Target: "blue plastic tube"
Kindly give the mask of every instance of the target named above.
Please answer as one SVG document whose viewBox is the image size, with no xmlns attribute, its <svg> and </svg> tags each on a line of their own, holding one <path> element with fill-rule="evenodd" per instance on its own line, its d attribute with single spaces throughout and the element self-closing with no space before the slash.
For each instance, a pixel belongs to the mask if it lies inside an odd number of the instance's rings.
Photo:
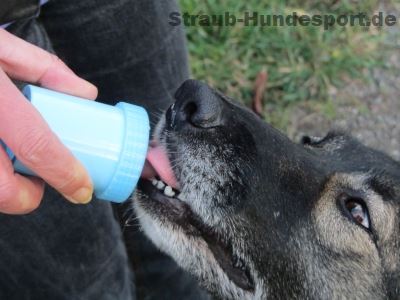
<svg viewBox="0 0 400 300">
<path fill-rule="evenodd" d="M 124 202 L 133 193 L 143 168 L 148 148 L 150 127 L 147 112 L 141 107 L 126 103 L 120 102 L 115 106 L 108 105 L 52 91 L 34 86 L 28 84 L 23 91 L 25 96 L 40 113 L 53 131 L 73 154 L 86 168 L 92 180 L 94 187 L 94 192 L 97 198 L 114 202 Z M 4 147 L 13 163 L 15 171 L 19 173 L 34 176 L 36 175 L 25 167 L 12 152 L 9 148 Z"/>
</svg>

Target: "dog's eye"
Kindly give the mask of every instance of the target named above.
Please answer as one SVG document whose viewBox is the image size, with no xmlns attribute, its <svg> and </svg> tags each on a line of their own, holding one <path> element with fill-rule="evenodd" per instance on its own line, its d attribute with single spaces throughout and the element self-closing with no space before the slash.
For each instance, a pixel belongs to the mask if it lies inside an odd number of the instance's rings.
<svg viewBox="0 0 400 300">
<path fill-rule="evenodd" d="M 355 198 L 348 198 L 350 199 L 346 199 L 344 204 L 350 215 L 355 222 L 360 225 L 366 228 L 366 229 L 370 229 L 370 223 L 369 214 L 366 206 L 363 200 Z"/>
</svg>

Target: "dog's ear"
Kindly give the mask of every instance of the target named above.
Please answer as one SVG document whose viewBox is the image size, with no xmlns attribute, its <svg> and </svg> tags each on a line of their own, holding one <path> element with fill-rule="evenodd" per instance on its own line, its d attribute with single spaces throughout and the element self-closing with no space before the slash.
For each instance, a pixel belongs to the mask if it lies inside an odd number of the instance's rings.
<svg viewBox="0 0 400 300">
<path fill-rule="evenodd" d="M 324 137 L 312 136 L 305 135 L 301 138 L 300 143 L 303 145 L 315 147 L 322 146 L 331 142 L 337 141 L 338 139 L 345 140 L 349 138 L 350 136 L 344 131 L 340 129 L 336 129 L 328 132 Z"/>
<path fill-rule="evenodd" d="M 315 145 L 321 142 L 324 138 L 320 137 L 304 135 L 301 139 L 300 142 L 302 145 L 311 145 L 309 146 Z"/>
</svg>

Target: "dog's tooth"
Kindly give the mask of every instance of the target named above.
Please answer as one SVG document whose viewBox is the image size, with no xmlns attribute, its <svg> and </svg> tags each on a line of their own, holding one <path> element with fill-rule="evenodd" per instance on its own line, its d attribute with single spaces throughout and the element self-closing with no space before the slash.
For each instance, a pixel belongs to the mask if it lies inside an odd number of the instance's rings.
<svg viewBox="0 0 400 300">
<path fill-rule="evenodd" d="M 165 185 L 162 181 L 158 181 L 156 187 L 158 188 L 156 189 L 162 190 L 165 186 Z"/>
<path fill-rule="evenodd" d="M 166 186 L 164 190 L 164 194 L 169 197 L 171 197 L 175 196 L 175 192 L 173 191 L 172 187 L 168 186 Z"/>
<path fill-rule="evenodd" d="M 152 179 L 151 183 L 152 183 L 153 186 L 156 186 L 158 182 L 158 180 L 156 179 Z"/>
</svg>

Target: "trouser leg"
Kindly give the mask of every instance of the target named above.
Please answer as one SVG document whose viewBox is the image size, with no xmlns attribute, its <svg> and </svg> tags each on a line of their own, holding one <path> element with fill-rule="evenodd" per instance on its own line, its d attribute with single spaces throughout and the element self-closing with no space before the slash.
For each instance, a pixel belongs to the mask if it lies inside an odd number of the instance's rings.
<svg viewBox="0 0 400 300">
<path fill-rule="evenodd" d="M 41 17 L 58 55 L 76 72 L 99 87 L 99 100 L 112 104 L 121 100 L 128 101 L 145 106 L 152 117 L 153 124 L 159 114 L 173 102 L 173 94 L 182 82 L 189 77 L 186 49 L 183 28 L 169 26 L 169 14 L 178 10 L 176 2 L 171 0 L 84 0 L 54 0 L 45 6 Z M 168 257 L 160 253 L 140 232 L 137 223 L 123 227 L 129 254 L 135 270 L 136 285 L 140 299 L 203 299 L 208 297 L 197 285 L 193 278 L 184 272 Z"/>
<path fill-rule="evenodd" d="M 133 102 L 144 106 L 150 113 L 153 123 L 158 115 L 173 102 L 173 94 L 182 82 L 189 77 L 185 40 L 182 27 L 175 27 L 168 24 L 170 12 L 178 10 L 176 2 L 171 0 L 84 0 L 54 0 L 47 4 L 43 9 L 41 17 L 57 53 L 73 70 L 99 87 L 99 100 L 109 103 L 114 103 L 121 100 Z"/>
</svg>

